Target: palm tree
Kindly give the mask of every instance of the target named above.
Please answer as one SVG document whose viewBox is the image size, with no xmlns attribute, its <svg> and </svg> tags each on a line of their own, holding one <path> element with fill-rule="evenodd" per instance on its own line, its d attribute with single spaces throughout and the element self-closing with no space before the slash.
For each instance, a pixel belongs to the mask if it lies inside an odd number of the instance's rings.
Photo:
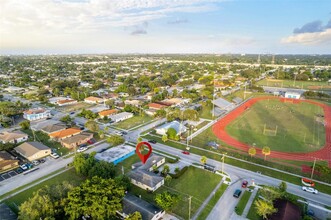
<svg viewBox="0 0 331 220">
<path fill-rule="evenodd" d="M 276 210 L 278 209 L 274 208 L 273 204 L 264 200 L 260 199 L 259 199 L 254 202 L 256 210 L 258 215 L 263 217 L 263 219 L 267 219 L 267 216 L 272 214 L 278 211 Z"/>
<path fill-rule="evenodd" d="M 266 156 L 271 154 L 271 150 L 270 147 L 265 146 L 264 148 L 263 146 L 262 153 L 265 155 L 264 160 L 266 160 Z"/>
<path fill-rule="evenodd" d="M 168 140 L 168 136 L 167 135 L 163 135 L 162 137 L 162 141 L 165 142 L 169 141 Z"/>
<path fill-rule="evenodd" d="M 200 160 L 200 161 L 202 164 L 206 164 L 207 162 L 207 157 L 206 156 L 202 156 Z"/>
<path fill-rule="evenodd" d="M 251 157 L 256 155 L 256 149 L 254 147 L 250 147 L 252 148 L 249 148 L 248 152 Z"/>
</svg>

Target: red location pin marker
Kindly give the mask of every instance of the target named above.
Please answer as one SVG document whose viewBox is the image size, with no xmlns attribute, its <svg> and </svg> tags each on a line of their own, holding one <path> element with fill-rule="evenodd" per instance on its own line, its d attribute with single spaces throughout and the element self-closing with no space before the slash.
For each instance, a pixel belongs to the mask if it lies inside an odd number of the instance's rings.
<svg viewBox="0 0 331 220">
<path fill-rule="evenodd" d="M 137 144 L 136 149 L 136 153 L 139 157 L 141 160 L 144 165 L 151 154 L 152 153 L 152 149 L 151 145 L 147 142 L 141 142 Z M 141 148 L 143 145 L 147 146 L 149 148 L 149 152 L 147 154 L 143 154 L 140 152 Z"/>
</svg>

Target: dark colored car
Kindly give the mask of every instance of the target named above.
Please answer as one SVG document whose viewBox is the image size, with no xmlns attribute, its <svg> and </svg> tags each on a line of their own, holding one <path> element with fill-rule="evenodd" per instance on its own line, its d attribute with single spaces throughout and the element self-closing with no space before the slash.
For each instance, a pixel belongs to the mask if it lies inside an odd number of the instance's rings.
<svg viewBox="0 0 331 220">
<path fill-rule="evenodd" d="M 40 163 L 45 163 L 47 161 L 44 159 L 45 158 L 39 160 Z"/>
<path fill-rule="evenodd" d="M 80 145 L 78 146 L 80 147 L 87 147 L 87 144 L 82 144 Z"/>
<path fill-rule="evenodd" d="M 107 150 L 107 148 L 103 148 L 105 149 L 102 149 L 98 152 L 101 153 Z"/>
<path fill-rule="evenodd" d="M 16 171 L 18 173 L 22 173 L 23 171 L 23 169 L 21 168 L 17 168 Z"/>
<path fill-rule="evenodd" d="M 155 144 L 158 142 L 155 140 L 150 140 L 147 142 Z"/>
<path fill-rule="evenodd" d="M 244 180 L 242 183 L 242 188 L 247 188 L 248 184 L 248 181 Z"/>
<path fill-rule="evenodd" d="M 124 135 L 127 135 L 128 133 L 124 131 L 122 131 L 123 136 Z"/>
<path fill-rule="evenodd" d="M 91 144 L 95 143 L 95 141 L 91 139 L 91 140 L 86 141 L 88 142 L 86 143 Z"/>
<path fill-rule="evenodd" d="M 233 197 L 239 198 L 242 192 L 240 189 L 236 189 L 233 195 Z"/>
</svg>

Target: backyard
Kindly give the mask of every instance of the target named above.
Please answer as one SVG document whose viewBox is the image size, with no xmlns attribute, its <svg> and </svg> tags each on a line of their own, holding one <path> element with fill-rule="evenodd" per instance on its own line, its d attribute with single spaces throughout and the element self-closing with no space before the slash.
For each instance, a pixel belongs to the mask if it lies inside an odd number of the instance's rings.
<svg viewBox="0 0 331 220">
<path fill-rule="evenodd" d="M 139 116 L 141 115 L 137 115 L 123 121 L 119 122 L 115 124 L 113 124 L 114 127 L 127 130 L 138 126 L 148 122 L 152 120 L 153 118 L 151 116 L 145 115 Z"/>
</svg>

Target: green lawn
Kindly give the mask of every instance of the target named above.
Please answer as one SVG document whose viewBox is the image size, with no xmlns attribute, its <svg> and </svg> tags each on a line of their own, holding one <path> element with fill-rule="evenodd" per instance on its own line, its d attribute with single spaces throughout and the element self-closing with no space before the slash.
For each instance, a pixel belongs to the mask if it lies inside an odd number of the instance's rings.
<svg viewBox="0 0 331 220">
<path fill-rule="evenodd" d="M 74 185 L 79 185 L 84 179 L 76 174 L 75 170 L 73 169 L 69 169 L 69 170 L 54 177 L 34 186 L 10 198 L 5 200 L 5 203 L 15 211 L 18 212 L 17 207 L 32 196 L 34 192 L 43 187 L 44 186 L 49 185 L 49 186 L 58 184 L 64 182 L 62 181 L 67 181 Z"/>
<path fill-rule="evenodd" d="M 257 85 L 269 86 L 274 87 L 296 88 L 305 89 L 330 89 L 330 85 L 328 88 L 328 82 L 309 81 L 295 81 L 294 83 L 294 80 L 281 80 L 269 79 L 265 79 L 258 82 L 257 81 Z"/>
<path fill-rule="evenodd" d="M 252 204 L 246 217 L 247 218 L 251 220 L 260 220 L 263 218 L 257 215 L 254 203 L 258 198 L 259 194 L 259 189 L 254 199 Z"/>
<path fill-rule="evenodd" d="M 250 197 L 252 193 L 252 192 L 246 190 L 245 192 L 244 190 L 244 194 L 241 197 L 239 202 L 238 203 L 236 207 L 236 212 L 238 215 L 242 215 L 243 212 Z"/>
<path fill-rule="evenodd" d="M 208 106 L 203 106 L 201 110 L 199 111 L 200 115 L 201 118 L 210 119 L 212 119 L 212 109 L 213 109 L 212 105 Z"/>
<path fill-rule="evenodd" d="M 133 116 L 133 117 L 117 123 L 113 125 L 115 126 L 115 127 L 123 129 L 130 129 L 143 124 L 152 120 L 153 118 L 147 115 L 142 115 L 144 116 L 136 115 L 138 116 Z"/>
<path fill-rule="evenodd" d="M 324 115 L 323 109 L 319 106 L 303 102 L 299 104 L 287 103 L 283 103 L 278 100 L 262 100 L 253 105 L 240 116 L 233 121 L 226 127 L 226 131 L 233 137 L 240 141 L 251 145 L 255 143 L 257 147 L 261 148 L 268 145 L 273 150 L 287 152 L 307 152 L 316 151 L 325 145 L 325 128 L 322 122 L 317 122 L 316 115 L 320 114 Z"/>
<path fill-rule="evenodd" d="M 78 102 L 78 103 L 70 105 L 57 107 L 57 109 L 63 112 L 67 112 L 68 113 L 70 112 L 79 110 L 80 111 L 84 108 L 86 109 L 91 107 L 94 105 L 83 102 Z"/>
<path fill-rule="evenodd" d="M 145 199 L 150 202 L 155 204 L 154 199 L 156 193 L 161 193 L 167 190 L 180 195 L 180 200 L 178 204 L 173 208 L 172 212 L 181 217 L 188 220 L 189 200 L 189 196 L 192 196 L 191 205 L 191 218 L 194 214 L 211 192 L 214 189 L 221 179 L 220 176 L 195 167 L 190 167 L 180 178 L 176 179 L 172 179 L 170 184 L 162 187 L 157 190 L 154 194 L 147 192 L 137 187 L 133 187 L 131 192 L 137 196 L 141 195 Z"/>
<path fill-rule="evenodd" d="M 217 190 L 215 194 L 211 199 L 207 205 L 200 214 L 197 219 L 199 220 L 203 220 L 207 218 L 209 214 L 212 210 L 221 197 L 228 186 L 229 185 L 227 185 L 223 183 L 219 189 Z"/>
</svg>

